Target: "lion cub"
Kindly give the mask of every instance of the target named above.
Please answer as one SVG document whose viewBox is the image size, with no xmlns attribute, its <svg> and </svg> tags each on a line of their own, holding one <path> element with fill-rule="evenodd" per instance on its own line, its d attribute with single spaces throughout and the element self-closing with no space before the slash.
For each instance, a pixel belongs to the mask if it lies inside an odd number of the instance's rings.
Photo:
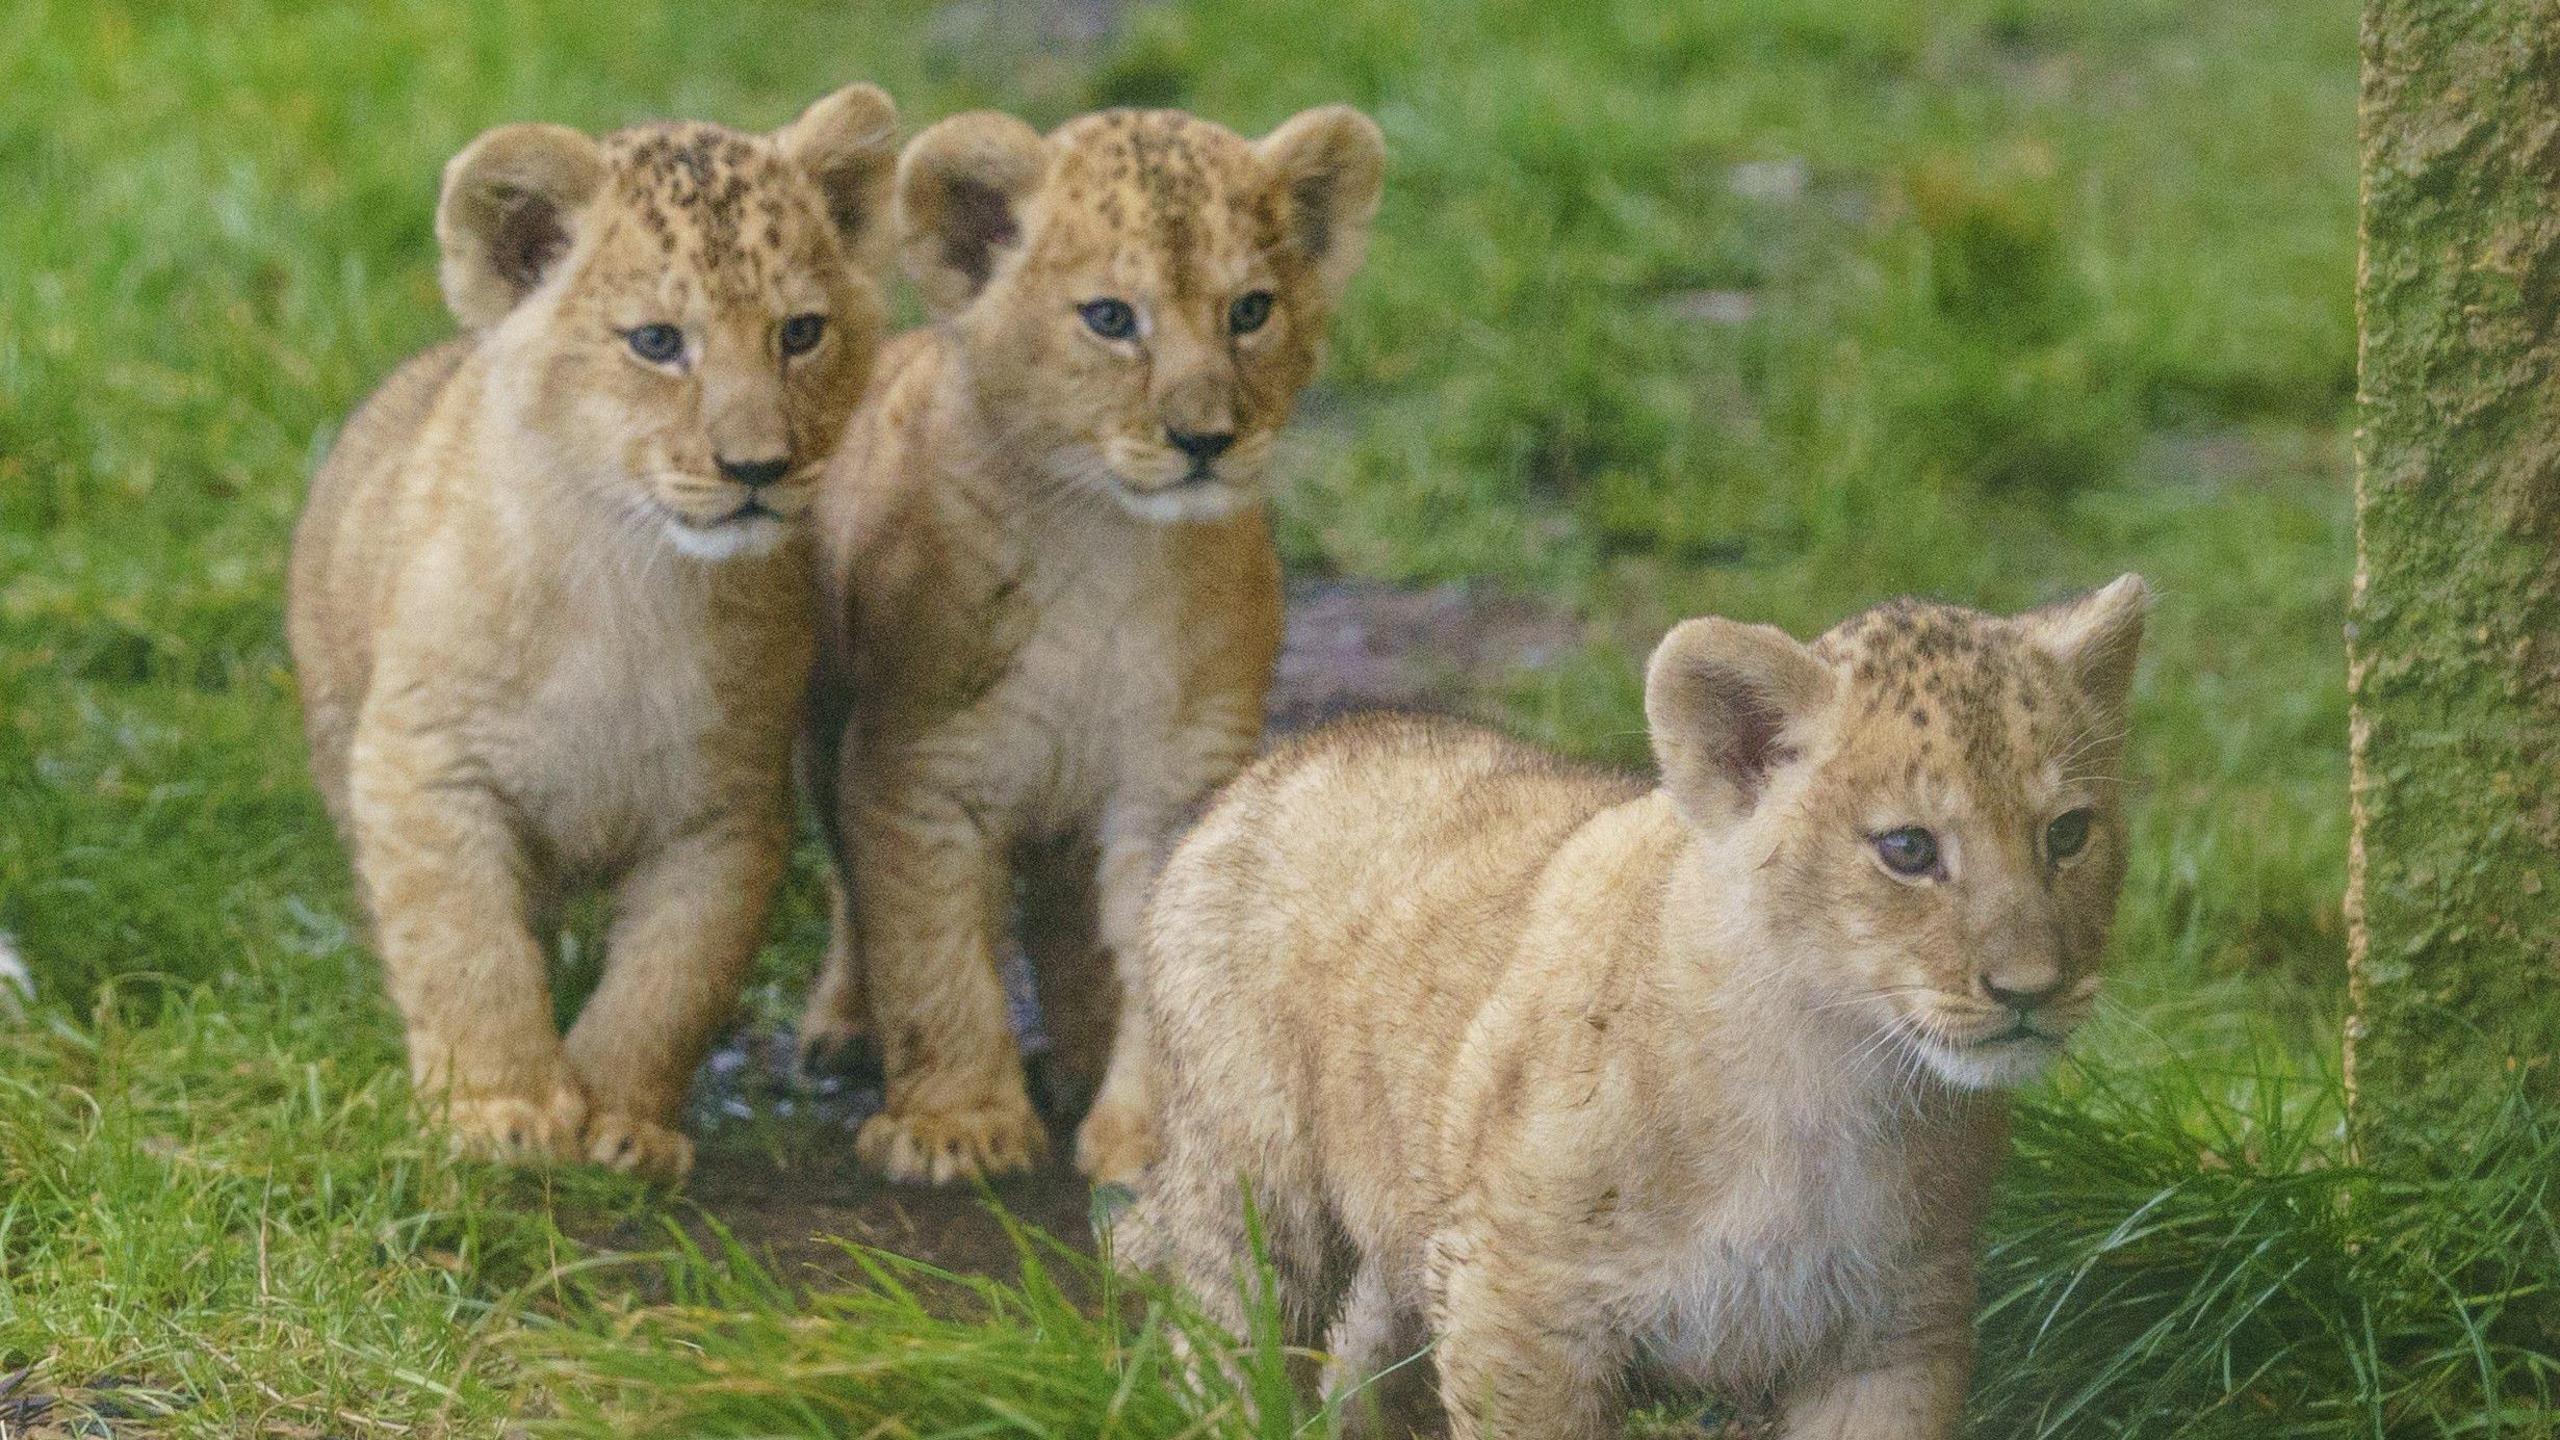
<svg viewBox="0 0 2560 1440">
<path fill-rule="evenodd" d="M 1308 1344 L 1329 1320 L 1340 1378 L 1353 1382 L 1434 1342 L 1439 1404 L 1456 1436 L 1614 1436 L 1628 1380 L 1642 1374 L 1775 1404 L 1788 1440 L 1908 1440 L 1952 1436 L 1968 1379 L 1974 1235 L 2006 1134 L 1999 1088 L 2035 1075 L 2089 1011 L 2125 863 L 2117 755 L 2148 592 L 2130 575 L 2085 598 L 2011 619 L 1905 600 L 1868 611 L 1807 647 L 1771 627 L 1698 619 L 1675 628 L 1652 657 L 1645 698 L 1661 786 L 1582 768 L 1460 724 L 1390 717 L 1336 726 L 1260 762 L 1229 788 L 1170 860 L 1146 919 L 1145 995 L 1157 1039 L 1166 1147 L 1122 1236 L 1124 1257 L 1174 1272 L 1234 1321 L 1245 1242 L 1238 1179 L 1258 1202 L 1286 1311 Z"/>
<path fill-rule="evenodd" d="M 857 1136 L 859 1154 L 896 1178 L 942 1180 L 1024 1166 L 1042 1149 L 995 963 L 1016 846 L 1064 837 L 1091 845 L 1094 928 L 1120 966 L 1132 955 L 1145 892 L 1182 818 L 1255 752 L 1281 629 L 1279 573 L 1261 495 L 1276 436 L 1316 368 L 1329 315 L 1361 261 L 1384 170 L 1378 128 L 1354 111 L 1333 107 L 1303 113 L 1256 142 L 1180 112 L 1113 111 L 1077 119 L 1047 137 L 999 113 L 959 115 L 918 135 L 900 160 L 896 190 L 908 266 L 942 320 L 893 342 L 817 501 L 824 641 L 807 759 L 844 882 L 836 935 L 801 1027 L 805 1049 L 819 1055 L 875 1025 L 887 1077 L 886 1107 Z M 1123 1009 L 1101 1092 L 1079 1135 L 1078 1162 L 1098 1179 L 1130 1178 L 1152 1155 L 1144 1040 L 1129 1006 Z"/>
<path fill-rule="evenodd" d="M 799 518 L 875 359 L 886 313 L 872 270 L 884 267 L 897 116 L 885 94 L 854 85 L 768 138 L 698 124 L 652 125 L 597 139 L 552 125 L 513 125 L 484 134 L 448 165 L 437 216 L 444 290 L 463 335 L 406 363 L 355 415 L 319 473 L 294 542 L 288 620 L 316 777 L 354 861 L 422 1097 L 442 1097 L 456 1142 L 473 1153 L 590 1160 L 644 1173 L 681 1174 L 692 1153 L 673 1120 L 710 1033 L 733 1003 L 785 860 L 789 758 L 813 644 L 809 555 Z M 588 885 L 605 887 L 612 917 L 605 978 L 563 1044 L 552 1017 L 546 962 L 561 900 Z"/>
</svg>

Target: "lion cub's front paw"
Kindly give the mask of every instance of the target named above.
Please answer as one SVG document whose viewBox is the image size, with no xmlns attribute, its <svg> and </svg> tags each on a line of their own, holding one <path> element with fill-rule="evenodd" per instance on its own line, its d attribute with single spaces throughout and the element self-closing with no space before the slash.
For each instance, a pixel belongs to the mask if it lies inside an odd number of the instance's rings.
<svg viewBox="0 0 2560 1440">
<path fill-rule="evenodd" d="M 445 1109 L 445 1123 L 456 1153 L 465 1157 L 513 1164 L 573 1162 L 583 1157 L 582 1137 L 589 1107 L 582 1091 L 564 1081 L 543 1098 L 511 1094 L 465 1094 L 452 1098 Z"/>
<path fill-rule="evenodd" d="M 1141 1106 L 1103 1102 L 1090 1111 L 1078 1130 L 1076 1157 L 1077 1168 L 1096 1185 L 1115 1184 L 1134 1187 L 1158 1155 L 1158 1143 L 1151 1115 Z"/>
<path fill-rule="evenodd" d="M 981 1175 L 996 1175 L 1029 1167 L 1046 1152 L 1046 1138 L 1027 1102 L 1018 1096 L 996 1105 L 952 1109 L 883 1111 L 866 1122 L 856 1136 L 857 1156 L 894 1180 L 940 1184 Z"/>
<path fill-rule="evenodd" d="M 694 1144 L 679 1131 L 648 1119 L 608 1111 L 595 1116 L 585 1130 L 585 1159 L 598 1166 L 651 1179 L 669 1181 L 682 1180 L 694 1163 Z"/>
</svg>

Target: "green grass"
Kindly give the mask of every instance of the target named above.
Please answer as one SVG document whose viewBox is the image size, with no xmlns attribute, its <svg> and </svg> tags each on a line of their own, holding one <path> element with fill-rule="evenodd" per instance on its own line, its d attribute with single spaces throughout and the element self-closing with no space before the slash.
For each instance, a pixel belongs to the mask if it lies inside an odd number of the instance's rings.
<svg viewBox="0 0 2560 1440">
<path fill-rule="evenodd" d="M 1108 1437 L 1199 1436 L 1206 1440 L 1283 1440 L 1333 1424 L 1335 1411 L 1301 1404 L 1273 1313 L 1265 1309 L 1248 1337 L 1230 1337 L 1174 1292 L 1127 1286 L 1094 1261 L 1047 1238 L 1016 1230 L 1022 1277 L 1013 1284 L 954 1274 L 889 1254 L 847 1248 L 858 1278 L 815 1295 L 801 1295 L 731 1243 L 714 1256 L 682 1243 L 668 1266 L 679 1299 L 621 1314 L 605 1327 L 539 1333 L 524 1348 L 559 1413 L 553 1431 L 565 1440 L 605 1440 L 634 1434 L 744 1440 L 777 1435 L 998 1434 Z"/>
<path fill-rule="evenodd" d="M 2490 1079 L 2437 1164 L 2420 1174 L 2356 1164 L 2341 1144 L 2342 1094 L 2334 1075 L 2301 1074 L 2293 1057 L 2246 1053 L 2214 1061 L 2178 1061 L 2120 1075 L 2103 1074 L 2022 1106 L 2014 1165 L 1985 1267 L 1984 1361 L 1974 1409 L 1980 1435 L 2199 1437 L 2555 1436 L 2560 1427 L 2560 1128 L 2508 1083 Z"/>
<path fill-rule="evenodd" d="M 1980 1366 L 1972 1433 L 1987 1436 L 2329 1440 L 2500 1435 L 2539 1440 L 2560 1433 L 2560 1127 L 2506 1086 L 2489 1086 L 2466 1122 L 2470 1153 L 2426 1177 L 2369 1170 L 2342 1152 L 2336 1079 L 2299 1073 L 2292 1056 L 2257 1054 L 2219 1065 L 2169 1064 L 2135 1079 L 2082 1070 L 2021 1106 L 2015 1162 L 1985 1264 Z M 568 1440 L 783 1435 L 1204 1436 L 1243 1440 L 1330 1433 L 1335 1416 L 1294 1397 L 1268 1310 L 1241 1341 L 1223 1336 L 1174 1295 L 1145 1290 L 1099 1307 L 1076 1300 L 1112 1284 L 1088 1262 L 1023 1236 L 1025 1284 L 1006 1287 L 858 1251 L 859 1281 L 812 1298 L 777 1283 L 748 1257 L 681 1250 L 671 1262 L 680 1300 L 615 1314 L 609 1325 L 540 1331 L 524 1350 L 562 1412 L 557 1432 Z M 1200 1388 L 1173 1358 L 1176 1336 L 1212 1357 L 1228 1380 Z M 1631 1434 L 1680 1433 L 1673 1411 L 1648 1416 Z"/>
<path fill-rule="evenodd" d="M 603 1271 L 566 1233 L 664 1210 L 663 1200 L 587 1176 L 535 1182 L 443 1163 L 404 1116 L 395 1033 L 355 930 L 341 863 L 304 776 L 277 611 L 284 545 L 306 475 L 345 411 L 406 352 L 442 334 L 428 221 L 438 166 L 481 127 L 531 117 L 598 127 L 677 112 L 769 126 L 846 79 L 885 83 L 917 121 L 989 103 L 1047 122 L 1104 102 L 1180 103 L 1255 131 L 1306 105 L 1348 99 L 1380 117 L 1394 158 L 1377 240 L 1306 418 L 1282 531 L 1297 568 L 1524 591 L 1582 620 L 1590 642 L 1553 669 L 1509 678 L 1518 725 L 1583 753 L 1639 758 L 1637 667 L 1668 620 L 1707 609 L 1812 629 L 1899 591 L 2016 607 L 2140 568 L 2161 594 L 2136 713 L 2137 857 L 2120 927 L 2116 1012 L 2086 1040 L 2082 1071 L 2031 1097 L 1989 1266 L 1981 1435 L 2541 1435 L 2554 1346 L 2549 1117 L 2495 1110 L 2468 1165 L 2390 1176 L 2348 1165 L 2336 1131 L 2345 714 L 2339 634 L 2348 565 L 2355 18 L 2351 0 L 1618 0 L 1147 6 L 1090 56 L 1026 38 L 996 6 L 777 0 L 726 7 L 479 0 L 422 8 L 339 0 L 21 0 L 0 42 L 0 471 L 0 930 L 18 935 L 45 998 L 32 1027 L 0 1038 L 0 1372 L 31 1365 L 45 1390 L 164 1410 L 175 1434 L 485 1433 L 551 1395 L 648 1408 L 699 1394 L 709 1356 L 774 1376 L 892 1351 L 976 1384 L 1000 1433 L 1091 1434 L 1145 1345 L 1039 1293 L 986 1290 L 972 1323 L 874 1289 L 828 1303 L 853 1324 L 814 1328 L 723 1258 Z M 767 953 L 764 1001 L 785 1004 L 819 948 L 804 889 Z M 639 1274 L 698 1303 L 684 1313 L 632 1311 Z M 1151 1389 L 1118 1434 L 1175 1434 Z"/>
</svg>

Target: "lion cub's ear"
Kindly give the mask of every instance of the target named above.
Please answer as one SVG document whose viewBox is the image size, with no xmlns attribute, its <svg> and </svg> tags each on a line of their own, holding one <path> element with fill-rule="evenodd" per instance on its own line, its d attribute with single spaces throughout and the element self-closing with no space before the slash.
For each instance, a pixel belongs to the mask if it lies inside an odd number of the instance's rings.
<svg viewBox="0 0 2560 1440">
<path fill-rule="evenodd" d="M 515 124 L 485 132 L 446 165 L 435 227 L 442 254 L 440 277 L 448 306 L 465 328 L 484 328 L 504 317 L 548 276 L 572 244 L 574 220 L 600 188 L 607 170 L 600 145 L 586 134 L 557 125 Z"/>
<path fill-rule="evenodd" d="M 1273 175 L 1273 185 L 1285 196 L 1287 233 L 1315 271 L 1328 302 L 1337 301 L 1364 260 L 1370 228 L 1381 198 L 1385 161 L 1384 141 L 1378 126 L 1358 110 L 1338 105 L 1301 112 L 1256 143 L 1256 151 Z"/>
<path fill-rule="evenodd" d="M 1829 703 L 1836 684 L 1831 670 L 1804 645 L 1775 627 L 1708 617 L 1682 622 L 1659 644 L 1648 666 L 1645 703 L 1652 744 L 1671 796 L 1688 822 L 1705 828 L 1750 813 L 1774 770 L 1796 758 L 1802 724 Z"/>
<path fill-rule="evenodd" d="M 2057 660 L 2093 702 L 2109 714 L 2122 714 L 2128 703 L 2151 594 L 2141 575 L 2128 573 L 2096 591 L 2025 614 L 2018 620 L 2033 643 Z"/>
<path fill-rule="evenodd" d="M 772 136 L 782 156 L 797 165 L 818 185 L 849 260 L 868 270 L 884 265 L 893 235 L 889 212 L 891 184 L 896 169 L 899 116 L 894 102 L 880 87 L 855 83 L 822 98 Z"/>
<path fill-rule="evenodd" d="M 915 137 L 898 161 L 896 188 L 899 229 L 906 267 L 935 315 L 944 317 L 966 306 L 986 285 L 1005 251 L 1021 240 L 1024 206 L 1045 177 L 1050 159 L 1047 142 L 1025 122 L 998 112 L 969 112 L 941 121 Z"/>
</svg>

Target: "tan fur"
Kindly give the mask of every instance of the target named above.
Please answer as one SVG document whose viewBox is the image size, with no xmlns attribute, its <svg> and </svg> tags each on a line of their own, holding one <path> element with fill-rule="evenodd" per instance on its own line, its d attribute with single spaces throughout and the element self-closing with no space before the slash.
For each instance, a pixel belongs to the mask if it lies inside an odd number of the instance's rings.
<svg viewBox="0 0 2560 1440">
<path fill-rule="evenodd" d="M 457 1143 L 477 1153 L 593 1161 L 667 1175 L 689 1166 L 690 1144 L 671 1127 L 708 1035 L 733 1003 L 786 855 L 789 751 L 813 646 L 809 552 L 798 516 L 872 366 L 884 321 L 879 288 L 859 264 L 882 263 L 896 115 L 885 95 L 856 85 L 768 139 L 701 125 L 655 125 L 596 140 L 555 126 L 510 126 L 480 138 L 448 167 L 438 226 L 447 295 L 466 332 L 403 366 L 355 416 L 319 473 L 295 540 L 288 616 L 316 778 L 352 855 L 422 1098 L 443 1098 Z M 561 900 L 589 885 L 611 897 L 605 978 L 564 1042 L 553 1024 L 546 969 Z M 684 328 L 684 356 L 661 366 L 632 354 L 623 332 L 657 322 Z M 825 315 L 817 347 L 786 358 L 777 339 L 787 317 Z M 743 512 L 752 488 L 719 468 L 759 460 L 785 472 L 751 491 L 771 514 Z"/>
<path fill-rule="evenodd" d="M 1939 1440 L 1953 1434 L 1968 1377 L 1975 1230 L 2006 1131 L 1996 1087 L 2031 1074 L 2087 1012 L 2125 863 L 2116 756 L 2146 593 L 2132 576 L 2076 604 L 2011 620 L 1903 601 L 1854 618 L 1808 649 L 1769 627 L 1689 621 L 1656 652 L 1647 690 L 1662 787 L 1564 764 L 1499 736 L 1450 722 L 1373 718 L 1324 731 L 1257 764 L 1227 790 L 1170 859 L 1145 921 L 1144 993 L 1157 1043 L 1166 1146 L 1120 1239 L 1129 1262 L 1172 1271 L 1234 1323 L 1246 1247 L 1238 1180 L 1253 1190 L 1296 1344 L 1325 1340 L 1349 1384 L 1436 1341 L 1437 1407 L 1456 1436 L 1593 1437 L 1618 1434 L 1631 1381 L 1657 1378 L 1774 1404 L 1786 1440 Z M 1909 824 L 1930 826 L 1944 846 L 1944 875 L 1895 876 L 1871 837 Z M 2037 838 L 2055 815 L 2094 807 L 2086 849 L 2049 865 Z"/>
<path fill-rule="evenodd" d="M 851 895 L 803 1024 L 804 1046 L 823 1052 L 876 1023 L 887 1074 L 886 1108 L 858 1136 L 861 1155 L 898 1178 L 943 1180 L 1026 1165 L 1042 1148 L 997 978 L 996 945 L 1011 896 L 1008 858 L 1018 844 L 1064 836 L 1093 844 L 1099 941 L 1116 956 L 1132 954 L 1144 894 L 1179 822 L 1254 752 L 1280 634 L 1278 570 L 1259 489 L 1275 438 L 1318 363 L 1326 321 L 1363 248 L 1383 165 L 1375 126 L 1336 108 L 1304 114 L 1257 143 L 1181 113 L 1117 111 L 1081 118 L 1045 138 L 1008 116 L 964 114 L 919 135 L 901 159 L 898 200 L 910 268 L 947 319 L 895 342 L 828 478 L 820 509 L 823 603 L 832 633 L 822 653 L 809 768 Z M 1151 1154 L 1143 1040 L 1125 1011 L 1101 1093 L 1080 1135 L 1079 1163 L 1101 1179 L 1131 1177 Z M 1140 332 L 1126 341 L 1095 335 L 1078 308 L 1103 297 L 1133 306 Z M 1269 322 L 1248 334 L 1230 331 L 1233 304 L 1256 289 L 1274 296 Z M 1172 432 L 1233 434 L 1225 451 L 1196 468 Z"/>
</svg>

